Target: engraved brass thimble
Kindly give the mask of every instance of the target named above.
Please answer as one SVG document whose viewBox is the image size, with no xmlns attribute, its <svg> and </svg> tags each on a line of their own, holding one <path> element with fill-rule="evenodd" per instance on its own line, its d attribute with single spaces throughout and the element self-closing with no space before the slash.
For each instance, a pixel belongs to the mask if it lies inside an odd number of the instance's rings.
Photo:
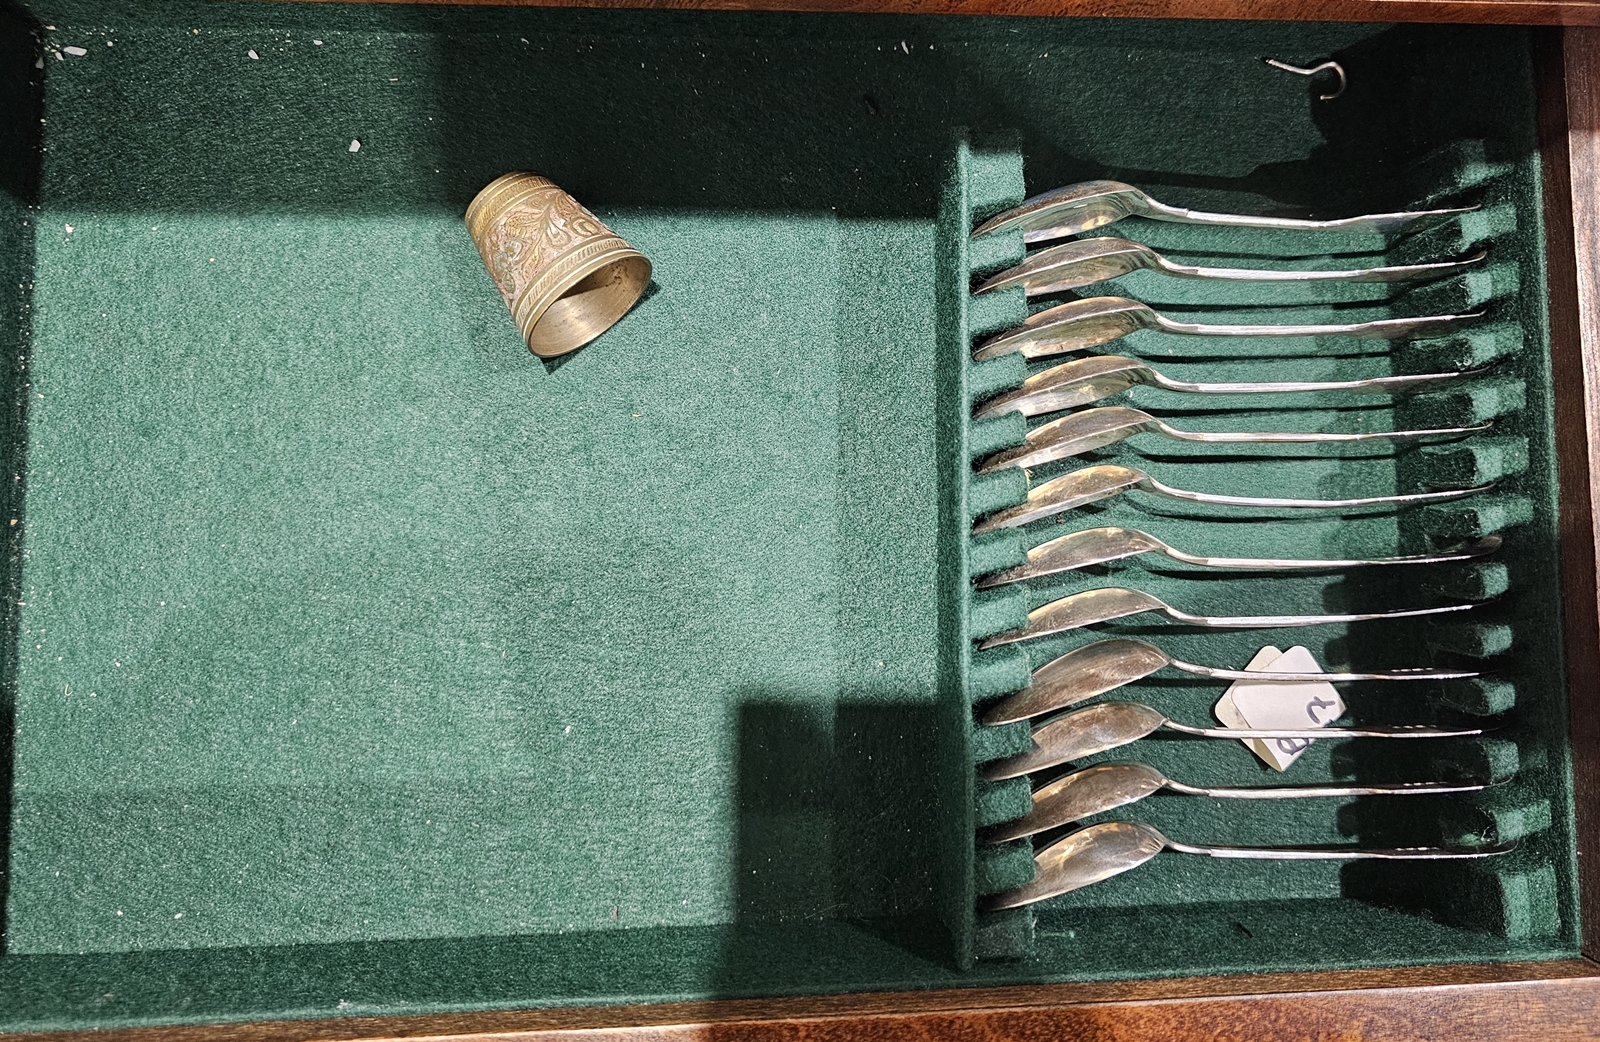
<svg viewBox="0 0 1600 1042">
<path fill-rule="evenodd" d="M 596 338 L 628 312 L 649 285 L 652 263 L 550 180 L 524 171 L 501 176 L 481 190 L 468 206 L 464 221 L 525 342 L 536 356 L 548 358 L 568 353 Z"/>
</svg>

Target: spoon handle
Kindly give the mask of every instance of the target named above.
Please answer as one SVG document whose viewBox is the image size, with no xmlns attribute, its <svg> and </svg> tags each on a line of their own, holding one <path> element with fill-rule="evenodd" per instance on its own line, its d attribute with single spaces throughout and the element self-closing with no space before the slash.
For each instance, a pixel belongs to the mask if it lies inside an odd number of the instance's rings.
<svg viewBox="0 0 1600 1042">
<path fill-rule="evenodd" d="M 1334 324 L 1248 325 L 1221 325 L 1179 322 L 1152 312 L 1157 327 L 1168 332 L 1187 335 L 1255 337 L 1345 335 L 1365 339 L 1402 339 L 1418 334 L 1433 336 L 1451 331 L 1481 316 L 1481 312 L 1462 315 L 1444 315 L 1386 319 L 1356 323 Z"/>
<path fill-rule="evenodd" d="M 1464 545 L 1458 548 L 1437 553 L 1365 559 L 1267 559 L 1210 557 L 1192 554 L 1167 546 L 1161 551 L 1167 556 L 1182 563 L 1205 567 L 1238 570 L 1333 570 L 1359 567 L 1445 563 L 1469 560 L 1493 553 L 1500 545 L 1499 537 L 1487 537 Z"/>
<path fill-rule="evenodd" d="M 1458 604 L 1440 607 L 1372 613 L 1306 615 L 1223 617 L 1193 615 L 1168 607 L 1161 609 L 1174 620 L 1207 628 L 1235 628 L 1242 629 L 1291 627 L 1346 623 L 1434 615 L 1472 609 L 1473 604 Z"/>
<path fill-rule="evenodd" d="M 1176 732 L 1209 738 L 1243 739 L 1247 738 L 1278 739 L 1400 738 L 1408 739 L 1470 737 L 1484 734 L 1486 729 L 1442 729 L 1422 727 L 1382 728 L 1344 728 L 1328 727 L 1312 729 L 1249 729 L 1210 727 L 1198 727 L 1167 720 L 1162 726 Z"/>
<path fill-rule="evenodd" d="M 1313 220 L 1216 213 L 1176 207 L 1145 197 L 1141 215 L 1158 220 L 1180 223 L 1293 230 L 1365 231 L 1391 231 L 1425 218 L 1448 216 L 1477 209 L 1470 207 L 1376 214 L 1329 220 Z"/>
<path fill-rule="evenodd" d="M 1176 852 L 1219 858 L 1278 860 L 1350 860 L 1369 859 L 1406 860 L 1483 858 L 1507 853 L 1517 848 L 1517 842 L 1470 847 L 1413 847 L 1391 848 L 1337 847 L 1240 847 L 1185 844 L 1167 839 L 1166 849 Z"/>
<path fill-rule="evenodd" d="M 1353 443 L 1375 441 L 1398 442 L 1420 440 L 1446 439 L 1483 431 L 1492 427 L 1492 422 L 1461 427 L 1380 432 L 1338 433 L 1316 432 L 1197 432 L 1180 430 L 1158 421 L 1159 432 L 1170 439 L 1201 443 L 1304 444 L 1339 443 Z"/>
<path fill-rule="evenodd" d="M 1489 787 L 1487 783 L 1453 785 L 1440 783 L 1406 783 L 1390 785 L 1336 785 L 1229 787 L 1204 787 L 1187 785 L 1168 779 L 1164 787 L 1178 793 L 1228 799 L 1288 799 L 1390 795 L 1418 795 L 1455 793 L 1481 791 Z"/>
<path fill-rule="evenodd" d="M 1342 381 L 1213 383 L 1193 383 L 1173 380 L 1152 371 L 1153 384 L 1163 389 L 1183 393 L 1216 394 L 1291 393 L 1346 392 L 1369 394 L 1386 394 L 1419 390 L 1436 385 L 1474 377 L 1487 372 L 1491 367 L 1451 372 L 1392 376 Z"/>
<path fill-rule="evenodd" d="M 1274 282 L 1319 282 L 1386 283 L 1422 278 L 1477 264 L 1486 258 L 1488 251 L 1481 251 L 1471 257 L 1460 260 L 1397 266 L 1376 267 L 1361 269 L 1323 270 L 1245 269 L 1204 267 L 1180 264 L 1158 257 L 1159 270 L 1178 277 L 1239 281 Z"/>
<path fill-rule="evenodd" d="M 1216 668 L 1173 659 L 1168 662 L 1174 668 L 1213 679 L 1234 680 L 1258 680 L 1289 683 L 1431 680 L 1460 679 L 1482 676 L 1481 671 L 1445 670 L 1426 668 L 1403 669 L 1386 672 L 1366 672 L 1300 673 L 1251 671 Z"/>
<path fill-rule="evenodd" d="M 1189 491 L 1172 487 L 1147 476 L 1139 485 L 1147 490 L 1174 499 L 1214 505 L 1279 509 L 1348 509 L 1378 505 L 1405 505 L 1430 502 L 1440 502 L 1467 497 L 1492 488 L 1493 483 L 1466 489 L 1337 500 L 1284 499 L 1265 497 L 1233 496 Z"/>
</svg>

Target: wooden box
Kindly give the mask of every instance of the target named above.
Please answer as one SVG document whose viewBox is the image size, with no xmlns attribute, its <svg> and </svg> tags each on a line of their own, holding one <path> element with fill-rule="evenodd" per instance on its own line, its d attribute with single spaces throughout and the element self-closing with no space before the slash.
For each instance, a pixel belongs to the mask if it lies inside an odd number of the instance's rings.
<svg viewBox="0 0 1600 1042">
<path fill-rule="evenodd" d="M 1600 657 L 1590 466 L 1595 387 L 1600 40 L 1594 30 L 1361 21 L 1600 22 L 1600 7 L 1556 4 L 1263 5 L 1250 18 L 1338 17 L 1345 23 L 1235 20 L 1218 6 L 760 12 L 48 0 L 5 10 L 3 146 L 8 567 L 5 950 L 0 959 L 0 1031 L 310 1038 L 560 1033 L 605 1028 L 676 1037 L 1116 1034 L 1120 1037 L 1591 1037 L 1600 1027 L 1593 956 Z M 1389 293 L 1215 291 L 1135 276 L 1114 287 L 1179 312 L 1347 315 L 1484 310 L 1480 327 L 1441 343 L 1219 355 L 1130 340 L 1159 365 L 1226 378 L 1321 379 L 1493 364 L 1474 388 L 1342 413 L 1364 429 L 1493 422 L 1468 444 L 1416 452 L 1224 460 L 1131 446 L 1108 456 L 1198 488 L 1350 494 L 1494 483 L 1464 504 L 1410 513 L 1244 527 L 1119 504 L 1090 515 L 1239 555 L 1392 553 L 1490 533 L 1507 540 L 1498 561 L 1412 577 L 1203 580 L 1139 566 L 996 592 L 971 586 L 1050 531 L 973 538 L 971 522 L 1020 498 L 1024 477 L 975 475 L 972 460 L 1020 438 L 1019 421 L 973 422 L 972 403 L 1021 379 L 1020 361 L 972 363 L 971 343 L 1026 316 L 1021 293 L 973 298 L 971 282 L 1021 255 L 1020 236 L 968 241 L 970 228 L 1028 193 L 1090 177 L 1115 177 L 1197 209 L 1348 214 L 1462 200 L 1481 209 L 1409 240 L 1318 240 L 1314 253 L 1421 259 L 1491 250 L 1480 273 Z M 1027 879 L 1032 847 L 985 845 L 983 828 L 1026 809 L 1027 784 L 987 785 L 972 770 L 1028 738 L 974 716 L 1073 640 L 1022 652 L 975 649 L 1050 596 L 1127 580 L 1187 608 L 1340 610 L 1482 600 L 1467 620 L 1292 631 L 1326 660 L 1377 666 L 1482 661 L 1490 679 L 1346 697 L 1364 720 L 1487 720 L 1494 733 L 1435 755 L 1320 742 L 1301 772 L 1359 779 L 1459 770 L 1504 781 L 1487 793 L 1391 809 L 1371 802 L 1242 808 L 1175 796 L 1137 809 L 1176 837 L 1257 842 L 1520 840 L 1520 850 L 1489 865 L 1388 871 L 1162 858 L 1137 872 L 1017 915 L 981 912 L 982 897 Z M 512 168 L 549 175 L 656 262 L 652 292 L 602 340 L 553 364 L 525 352 L 459 219 L 475 190 Z M 1188 780 L 1269 781 L 1235 745 L 1149 742 L 1133 752 Z M 1185 255 L 1289 252 L 1289 241 L 1143 224 L 1135 237 Z M 1193 660 L 1236 667 L 1269 637 L 1151 627 L 1140 633 Z M 1133 694 L 1192 720 L 1206 715 L 1218 685 L 1149 680 Z M 1347 93 L 1267 67 L 1262 58 L 1343 63 Z M 1190 412 L 1190 425 L 1296 423 L 1295 411 Z"/>
</svg>

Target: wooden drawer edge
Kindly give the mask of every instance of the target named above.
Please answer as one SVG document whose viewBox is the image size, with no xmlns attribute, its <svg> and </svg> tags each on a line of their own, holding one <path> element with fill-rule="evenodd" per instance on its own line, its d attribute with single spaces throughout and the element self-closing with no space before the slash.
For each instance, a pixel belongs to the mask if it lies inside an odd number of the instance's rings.
<svg viewBox="0 0 1600 1042">
<path fill-rule="evenodd" d="M 467 3 L 476 5 L 699 10 L 755 10 L 824 13 L 1094 17 L 1250 20 L 1520 24 L 1525 25 L 1600 25 L 1600 0 L 397 0 L 409 3 Z"/>
<path fill-rule="evenodd" d="M 722 1042 L 796 1040 L 827 1042 L 869 1038 L 986 1039 L 1159 1039 L 1165 1042 L 1222 1038 L 1435 1040 L 1446 1027 L 1452 1042 L 1524 1039 L 1552 1042 L 1600 1037 L 1600 963 L 1572 961 L 1481 964 L 896 993 L 452 1014 L 397 1018 L 284 1021 L 230 1025 L 204 1025 L 14 1036 L 27 1042 L 81 1042 L 113 1036 L 120 1042 L 287 1042 L 406 1039 L 439 1042 L 578 1042 L 611 1038 L 623 1042 Z"/>
</svg>

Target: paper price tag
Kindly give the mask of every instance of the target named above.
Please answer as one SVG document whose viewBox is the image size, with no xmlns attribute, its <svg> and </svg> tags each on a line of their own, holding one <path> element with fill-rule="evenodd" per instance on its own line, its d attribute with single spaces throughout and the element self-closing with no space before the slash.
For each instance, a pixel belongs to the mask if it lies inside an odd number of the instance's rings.
<svg viewBox="0 0 1600 1042">
<path fill-rule="evenodd" d="M 1280 682 L 1238 680 L 1231 685 L 1214 708 L 1217 718 L 1225 727 L 1255 729 L 1305 729 L 1325 726 L 1343 714 L 1345 707 L 1336 689 L 1329 683 Z M 1250 671 L 1321 673 L 1321 667 L 1306 648 L 1297 646 L 1283 652 L 1270 646 L 1261 649 L 1244 668 Z M 1281 772 L 1285 770 L 1312 744 L 1312 739 L 1242 739 L 1243 743 L 1268 764 Z"/>
</svg>

